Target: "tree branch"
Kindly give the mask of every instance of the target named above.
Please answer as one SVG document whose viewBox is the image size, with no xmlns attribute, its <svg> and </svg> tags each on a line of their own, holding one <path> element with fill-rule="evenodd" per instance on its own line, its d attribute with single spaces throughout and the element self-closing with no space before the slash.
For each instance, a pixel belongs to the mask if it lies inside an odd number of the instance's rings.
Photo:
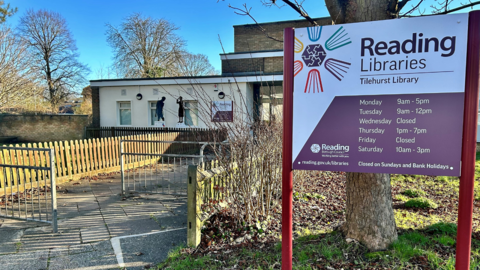
<svg viewBox="0 0 480 270">
<path fill-rule="evenodd" d="M 300 14 L 300 16 L 304 17 L 307 21 L 309 21 L 312 25 L 317 26 L 319 25 L 303 10 L 302 10 L 301 6 L 297 6 L 297 5 L 288 0 L 281 0 L 285 3 Z M 273 0 L 271 1 L 275 2 Z"/>
<path fill-rule="evenodd" d="M 475 1 L 477 2 L 472 2 L 468 4 L 452 9 L 451 9 L 447 11 L 440 12 L 432 14 L 420 15 L 421 16 L 429 16 L 436 15 L 447 14 L 464 9 L 466 8 L 475 6 L 480 4 L 480 1 Z M 404 15 L 408 13 L 406 13 L 400 17 L 418 17 L 420 16 Z M 412 10 L 413 12 L 413 9 Z"/>
<path fill-rule="evenodd" d="M 241 8 L 234 7 L 229 4 L 229 6 L 228 7 L 233 9 L 235 10 L 234 13 L 241 16 L 249 16 L 256 24 L 259 29 L 263 32 L 266 37 L 276 41 L 279 42 L 283 42 L 283 40 L 278 39 L 269 35 L 267 31 L 261 26 L 260 25 L 251 14 L 250 12 L 251 8 L 248 8 L 245 3 L 243 5 L 245 9 L 246 10 L 239 9 Z"/>
</svg>

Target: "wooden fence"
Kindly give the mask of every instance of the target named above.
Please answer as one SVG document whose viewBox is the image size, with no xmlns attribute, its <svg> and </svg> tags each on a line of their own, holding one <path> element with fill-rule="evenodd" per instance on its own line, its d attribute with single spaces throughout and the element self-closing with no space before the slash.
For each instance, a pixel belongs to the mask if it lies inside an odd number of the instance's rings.
<svg viewBox="0 0 480 270">
<path fill-rule="evenodd" d="M 158 141 L 162 140 L 169 141 L 173 141 L 178 140 L 178 133 L 172 132 L 164 134 L 149 134 L 103 138 L 90 139 L 70 141 L 63 141 L 44 143 L 34 143 L 10 145 L 11 146 L 33 148 L 50 148 L 55 150 L 55 171 L 57 179 L 57 183 L 80 179 L 81 177 L 120 170 L 120 158 L 119 151 L 120 140 L 138 140 L 149 141 L 153 140 Z M 0 151 L 0 164 L 18 165 L 27 166 L 37 166 L 42 167 L 50 162 L 49 156 L 32 150 L 6 150 Z M 160 154 L 173 152 L 178 153 L 187 153 L 198 150 L 199 145 L 174 145 L 166 143 L 125 142 L 124 145 L 124 152 Z M 14 188 L 19 180 L 25 181 L 26 188 L 30 188 L 32 181 L 36 181 L 34 176 L 18 175 L 22 172 L 13 171 L 6 175 L 0 166 L 0 194 L 4 193 L 5 188 L 7 188 L 7 193 L 16 192 L 16 188 Z M 124 162 L 131 168 L 150 164 L 150 163 L 157 159 L 146 156 L 128 156 Z"/>
<path fill-rule="evenodd" d="M 164 127 L 166 128 L 154 127 L 112 127 L 88 128 L 85 129 L 85 138 L 103 138 L 107 137 L 128 136 L 132 135 L 153 134 L 160 134 L 160 136 L 168 136 L 168 133 L 177 133 L 179 140 L 186 141 L 210 141 L 213 133 L 218 131 L 210 129 L 202 128 L 172 128 Z M 167 139 L 160 137 L 161 139 L 166 141 Z"/>
<path fill-rule="evenodd" d="M 205 211 L 201 206 L 205 203 L 218 203 L 222 206 L 226 206 L 226 203 L 221 201 L 225 198 L 226 186 L 231 178 L 232 171 L 228 171 L 219 165 L 217 161 L 212 161 L 207 163 L 203 163 L 199 165 L 190 165 L 188 169 L 187 207 L 187 245 L 190 246 L 195 247 L 199 245 L 201 240 L 201 227 L 203 226 L 203 222 L 210 217 L 209 211 Z"/>
</svg>

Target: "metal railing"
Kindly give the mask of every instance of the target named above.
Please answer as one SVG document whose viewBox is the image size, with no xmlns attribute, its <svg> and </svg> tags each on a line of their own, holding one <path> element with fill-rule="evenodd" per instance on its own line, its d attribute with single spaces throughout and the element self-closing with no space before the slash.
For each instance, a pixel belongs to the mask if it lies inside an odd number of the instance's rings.
<svg viewBox="0 0 480 270">
<path fill-rule="evenodd" d="M 53 149 L 43 148 L 0 147 L 0 187 L 3 191 L 3 195 L 0 198 L 0 216 L 18 219 L 51 223 L 53 228 L 53 232 L 57 233 L 57 210 L 55 169 L 54 160 L 55 158 Z M 20 159 L 22 159 L 21 165 L 13 165 Z"/>
<path fill-rule="evenodd" d="M 205 148 L 209 145 L 226 144 L 224 143 L 198 142 L 188 141 L 153 141 L 131 140 L 122 140 L 120 143 L 120 156 L 122 187 L 122 193 L 131 192 L 140 192 L 170 194 L 183 195 L 187 195 L 187 178 L 189 165 L 197 165 L 205 161 L 209 156 L 204 154 Z M 176 145 L 188 144 L 200 146 L 199 147 L 182 152 L 183 147 L 178 147 L 179 150 L 177 154 L 164 154 L 159 152 L 157 147 L 166 144 Z M 143 153 L 137 152 L 128 144 L 137 145 L 141 143 L 146 144 L 142 147 Z"/>
</svg>

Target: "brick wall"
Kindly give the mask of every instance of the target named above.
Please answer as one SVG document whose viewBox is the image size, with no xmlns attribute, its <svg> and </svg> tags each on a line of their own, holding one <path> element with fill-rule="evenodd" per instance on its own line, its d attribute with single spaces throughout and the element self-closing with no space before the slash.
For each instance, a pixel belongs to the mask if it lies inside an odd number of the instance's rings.
<svg viewBox="0 0 480 270">
<path fill-rule="evenodd" d="M 91 87 L 92 91 L 92 126 L 95 127 L 99 128 L 100 126 L 100 112 L 99 93 L 99 87 Z"/>
<path fill-rule="evenodd" d="M 246 25 L 240 25 L 234 26 L 234 52 L 264 51 L 273 50 L 283 50 L 283 42 L 279 42 L 266 37 L 264 33 L 260 29 L 258 25 L 254 24 L 250 24 Z M 283 40 L 283 29 L 289 27 L 301 28 L 311 26 L 309 22 L 304 19 L 302 20 L 286 21 L 280 22 L 264 23 L 260 24 L 266 31 L 269 35 L 279 40 Z M 324 18 L 319 18 L 315 19 L 318 25 L 330 25 L 332 20 L 328 17 Z"/>
<path fill-rule="evenodd" d="M 227 75 L 231 75 L 231 73 L 253 72 L 257 72 L 261 71 L 265 74 L 279 73 L 283 72 L 283 57 L 271 57 L 267 58 L 260 58 L 238 59 L 232 59 L 222 60 L 222 74 Z"/>
<path fill-rule="evenodd" d="M 11 136 L 18 137 L 19 142 L 44 142 L 66 140 L 72 140 L 83 139 L 85 135 L 85 128 L 89 123 L 89 117 L 86 115 L 0 115 L 0 136 Z"/>
</svg>

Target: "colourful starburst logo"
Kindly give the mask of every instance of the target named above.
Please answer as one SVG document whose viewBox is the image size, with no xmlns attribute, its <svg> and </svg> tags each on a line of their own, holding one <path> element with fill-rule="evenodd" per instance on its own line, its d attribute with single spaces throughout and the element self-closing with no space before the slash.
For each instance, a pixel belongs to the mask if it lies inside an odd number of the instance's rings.
<svg viewBox="0 0 480 270">
<path fill-rule="evenodd" d="M 303 71 L 308 72 L 304 93 L 308 93 L 323 92 L 323 87 L 319 69 L 322 66 L 338 80 L 341 81 L 349 68 L 351 64 L 350 63 L 333 58 L 327 58 L 327 54 L 351 43 L 351 41 L 342 25 L 341 27 L 327 39 L 324 45 L 317 43 L 320 39 L 322 31 L 322 26 L 315 27 L 307 27 L 308 37 L 312 44 L 308 44 L 305 46 L 301 40 L 295 38 L 295 45 L 294 49 L 295 53 L 301 53 L 301 60 L 294 61 L 294 76 Z"/>
</svg>

